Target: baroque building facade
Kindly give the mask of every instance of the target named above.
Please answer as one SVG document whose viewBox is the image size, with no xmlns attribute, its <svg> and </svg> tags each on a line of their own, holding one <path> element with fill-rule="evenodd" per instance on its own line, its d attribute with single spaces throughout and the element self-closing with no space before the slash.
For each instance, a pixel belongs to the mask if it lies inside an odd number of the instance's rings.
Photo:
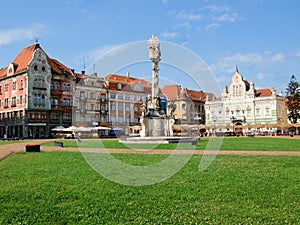
<svg viewBox="0 0 300 225">
<path fill-rule="evenodd" d="M 162 94 L 166 96 L 168 100 L 168 105 L 172 100 L 175 105 L 175 110 L 173 114 L 176 122 L 176 124 L 187 124 L 191 125 L 200 124 L 205 124 L 205 103 L 207 96 L 213 97 L 214 95 L 211 93 L 206 93 L 202 91 L 191 90 L 187 88 L 184 88 L 176 84 L 167 85 L 162 88 Z M 170 114 L 170 106 L 168 109 L 168 114 Z"/>
<path fill-rule="evenodd" d="M 96 73 L 88 75 L 86 75 L 83 70 L 81 74 L 76 74 L 77 79 L 76 82 L 75 94 L 73 96 L 74 101 L 73 120 L 73 124 L 76 126 L 82 126 L 87 127 L 100 126 L 109 127 L 108 100 L 108 90 L 105 83 L 104 78 L 98 77 Z"/>
<path fill-rule="evenodd" d="M 130 77 L 128 72 L 125 76 L 110 74 L 105 77 L 105 82 L 107 87 L 109 91 L 109 107 L 110 123 L 113 128 L 119 127 L 125 130 L 126 126 L 130 126 L 138 124 L 141 114 L 141 106 L 143 102 L 146 102 L 148 96 L 151 92 L 151 83 L 147 82 L 146 80 Z"/>
<path fill-rule="evenodd" d="M 231 83 L 228 88 L 225 84 L 224 86 L 221 98 L 207 98 L 205 105 L 205 116 L 207 125 L 215 126 L 218 132 L 233 131 L 240 133 L 253 129 L 264 131 L 273 131 L 282 124 L 283 126 L 286 122 L 286 111 L 284 99 L 281 92 L 277 94 L 275 88 L 256 89 L 253 82 L 249 82 L 243 79 L 243 77 L 239 72 L 237 67 L 236 70 L 231 79 Z"/>
<path fill-rule="evenodd" d="M 58 61 L 49 57 L 37 42 L 35 44 L 25 47 L 7 67 L 0 69 L 0 138 L 42 138 L 51 136 L 51 128 L 58 126 L 69 126 L 72 122 L 72 95 L 74 86 L 75 76 L 71 70 Z"/>
</svg>

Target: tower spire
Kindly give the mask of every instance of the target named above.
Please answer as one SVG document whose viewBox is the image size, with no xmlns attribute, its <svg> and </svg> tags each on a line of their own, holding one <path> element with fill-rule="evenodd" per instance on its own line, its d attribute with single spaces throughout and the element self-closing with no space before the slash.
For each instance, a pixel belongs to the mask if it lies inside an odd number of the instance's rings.
<svg viewBox="0 0 300 225">
<path fill-rule="evenodd" d="M 236 63 L 236 72 L 239 73 L 238 69 L 238 65 Z"/>
</svg>

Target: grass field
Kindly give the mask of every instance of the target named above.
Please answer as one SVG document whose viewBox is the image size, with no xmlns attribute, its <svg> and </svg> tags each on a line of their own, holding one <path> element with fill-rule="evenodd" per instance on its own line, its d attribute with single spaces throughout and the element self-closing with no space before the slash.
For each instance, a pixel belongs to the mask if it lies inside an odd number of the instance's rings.
<svg viewBox="0 0 300 225">
<path fill-rule="evenodd" d="M 234 137 L 232 138 L 224 138 L 220 150 L 248 150 L 271 151 L 300 151 L 300 139 L 282 138 L 258 137 L 260 138 L 242 137 Z M 162 144 L 158 145 L 150 144 L 134 144 L 126 145 L 119 143 L 117 139 L 109 140 L 101 140 L 103 146 L 107 148 L 120 148 L 153 149 L 174 149 L 178 146 L 175 144 Z M 89 148 L 99 147 L 99 140 L 83 140 L 80 144 L 81 147 L 91 147 Z M 204 150 L 208 144 L 209 138 L 203 138 L 197 143 L 196 149 L 200 150 Z M 76 140 L 62 140 L 64 147 L 72 147 L 77 148 L 77 144 Z M 181 146 L 186 149 L 191 149 L 191 144 L 187 143 Z M 44 143 L 45 146 L 53 146 L 55 142 Z"/>
<path fill-rule="evenodd" d="M 300 157 L 274 156 L 225 156 L 218 155 L 207 170 L 200 172 L 198 168 L 201 156 L 195 154 L 182 170 L 170 178 L 154 185 L 137 187 L 120 185 L 107 180 L 91 169 L 78 152 L 43 152 L 41 153 L 23 153 L 15 154 L 0 162 L 0 224 L 300 224 L 300 204 L 299 200 L 300 186 Z M 148 165 L 163 159 L 164 155 L 117 154 L 117 158 L 136 165 Z"/>
</svg>

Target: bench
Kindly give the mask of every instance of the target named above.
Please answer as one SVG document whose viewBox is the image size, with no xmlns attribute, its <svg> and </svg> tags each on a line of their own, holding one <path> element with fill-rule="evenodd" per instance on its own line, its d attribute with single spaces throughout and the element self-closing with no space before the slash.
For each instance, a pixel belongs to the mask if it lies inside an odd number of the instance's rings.
<svg viewBox="0 0 300 225">
<path fill-rule="evenodd" d="M 28 144 L 24 147 L 26 148 L 26 152 L 40 152 L 40 145 L 32 144 Z"/>
<path fill-rule="evenodd" d="M 54 144 L 54 146 L 61 147 L 63 147 L 63 142 L 59 142 L 55 141 Z"/>
</svg>

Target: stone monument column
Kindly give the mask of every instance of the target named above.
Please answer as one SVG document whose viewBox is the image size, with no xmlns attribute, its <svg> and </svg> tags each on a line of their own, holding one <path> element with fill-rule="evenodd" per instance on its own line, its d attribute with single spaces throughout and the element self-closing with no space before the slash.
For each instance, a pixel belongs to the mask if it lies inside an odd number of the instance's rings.
<svg viewBox="0 0 300 225">
<path fill-rule="evenodd" d="M 152 90 L 151 97 L 150 97 L 148 105 L 149 109 L 153 109 L 155 110 L 159 109 L 159 102 L 158 98 L 159 90 L 159 84 L 158 74 L 159 68 L 158 64 L 161 59 L 159 58 L 161 57 L 160 44 L 157 37 L 152 36 L 152 38 L 148 40 L 148 47 L 149 57 L 153 64 L 152 65 Z"/>
</svg>

